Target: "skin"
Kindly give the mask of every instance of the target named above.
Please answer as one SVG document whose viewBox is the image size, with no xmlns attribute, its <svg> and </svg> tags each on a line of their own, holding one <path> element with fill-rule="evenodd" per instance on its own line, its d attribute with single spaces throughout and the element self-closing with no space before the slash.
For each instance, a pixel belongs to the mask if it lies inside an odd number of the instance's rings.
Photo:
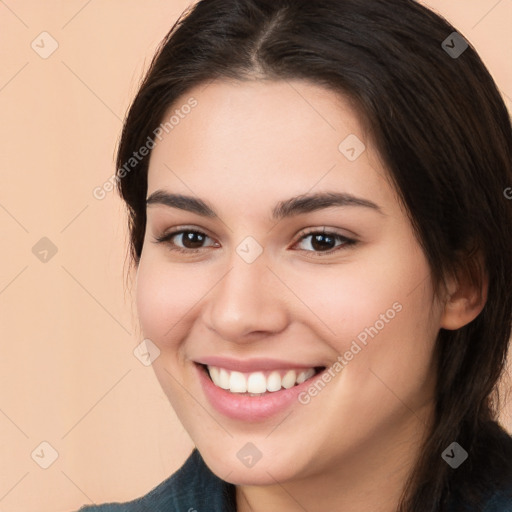
<svg viewBox="0 0 512 512">
<path fill-rule="evenodd" d="M 436 374 L 433 362 L 434 343 L 440 327 L 456 329 L 474 319 L 486 301 L 463 283 L 448 279 L 444 295 L 434 296 L 428 264 L 383 166 L 349 101 L 323 88 L 303 81 L 242 82 L 217 81 L 193 89 L 178 100 L 168 114 L 193 96 L 199 103 L 155 147 L 150 158 L 147 198 L 157 189 L 201 198 L 214 208 L 218 217 L 207 217 L 160 204 L 148 206 L 145 239 L 136 279 L 136 301 L 142 332 L 162 351 L 152 366 L 163 389 L 211 471 L 237 486 L 238 511 L 313 511 L 328 510 L 393 512 L 432 418 Z M 397 302 L 403 307 L 308 405 L 298 403 L 270 420 L 249 423 L 230 419 L 217 412 L 204 396 L 192 361 L 204 355 L 221 355 L 241 359 L 265 357 L 330 367 L 365 328 L 373 325 Z M 272 222 L 269 216 L 276 203 L 300 194 L 343 191 L 376 203 L 381 211 L 359 206 L 335 206 Z M 182 254 L 172 250 L 172 242 L 156 244 L 154 239 L 173 228 L 184 227 L 207 234 L 202 244 L 184 245 L 181 235 L 171 241 L 184 248 L 201 247 L 197 253 Z M 337 240 L 323 250 L 339 248 L 326 256 L 303 232 L 312 227 L 358 240 L 350 247 Z M 337 147 L 350 134 L 355 134 L 367 148 L 355 161 L 349 161 Z M 246 263 L 235 250 L 250 235 L 265 249 L 253 263 Z M 249 469 L 235 455 L 249 441 L 258 447 L 263 457 Z"/>
</svg>

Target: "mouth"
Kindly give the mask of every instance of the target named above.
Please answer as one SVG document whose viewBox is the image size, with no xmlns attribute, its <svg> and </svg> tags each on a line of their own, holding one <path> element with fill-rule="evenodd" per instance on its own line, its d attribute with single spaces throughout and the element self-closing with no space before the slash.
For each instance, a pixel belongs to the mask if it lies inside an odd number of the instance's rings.
<svg viewBox="0 0 512 512">
<path fill-rule="evenodd" d="M 325 366 L 306 368 L 264 370 L 251 372 L 239 372 L 216 366 L 197 363 L 200 368 L 208 377 L 215 387 L 219 388 L 239 396 L 260 397 L 268 395 L 292 388 L 310 380 L 326 369 Z"/>
</svg>

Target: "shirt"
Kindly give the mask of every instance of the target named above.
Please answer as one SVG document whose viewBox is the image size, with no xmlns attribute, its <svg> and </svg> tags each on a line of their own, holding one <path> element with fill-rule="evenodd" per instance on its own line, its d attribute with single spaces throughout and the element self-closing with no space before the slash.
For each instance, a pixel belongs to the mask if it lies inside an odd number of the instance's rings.
<svg viewBox="0 0 512 512">
<path fill-rule="evenodd" d="M 84 506 L 77 512 L 236 512 L 235 486 L 222 480 L 212 473 L 196 449 L 192 453 L 179 470 L 144 496 L 125 503 L 108 503 L 90 506 Z M 473 511 L 477 512 L 512 512 L 512 490 L 507 493 L 503 491 L 494 493 L 487 503 L 483 511 Z M 459 503 L 453 503 L 452 512 L 460 512 Z"/>
<path fill-rule="evenodd" d="M 98 505 L 81 507 L 78 512 L 228 512 L 236 512 L 235 486 L 222 480 L 212 473 L 202 458 L 197 449 L 195 449 L 179 470 L 142 497 L 125 503 L 109 503 Z"/>
</svg>

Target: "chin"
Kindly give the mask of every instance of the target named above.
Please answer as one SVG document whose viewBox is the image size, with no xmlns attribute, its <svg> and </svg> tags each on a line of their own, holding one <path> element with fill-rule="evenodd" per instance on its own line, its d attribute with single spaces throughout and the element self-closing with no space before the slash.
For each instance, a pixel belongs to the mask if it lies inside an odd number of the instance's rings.
<svg viewBox="0 0 512 512">
<path fill-rule="evenodd" d="M 262 455 L 260 459 L 253 462 L 250 459 L 244 464 L 244 453 L 238 449 L 238 443 L 232 443 L 237 445 L 237 449 L 226 449 L 225 446 L 218 446 L 215 448 L 203 448 L 199 445 L 197 445 L 202 457 L 206 464 L 215 475 L 229 483 L 236 485 L 275 485 L 276 481 L 280 482 L 284 482 L 294 478 L 296 476 L 298 468 L 295 456 L 289 460 L 282 458 L 282 454 Z"/>
</svg>

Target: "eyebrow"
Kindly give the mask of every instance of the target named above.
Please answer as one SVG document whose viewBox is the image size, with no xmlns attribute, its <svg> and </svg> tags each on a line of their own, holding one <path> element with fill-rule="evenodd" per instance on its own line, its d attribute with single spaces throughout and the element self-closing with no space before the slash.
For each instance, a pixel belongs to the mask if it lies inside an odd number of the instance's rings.
<svg viewBox="0 0 512 512">
<path fill-rule="evenodd" d="M 329 193 L 320 193 L 300 195 L 277 203 L 272 210 L 271 220 L 278 221 L 285 218 L 328 208 L 333 207 L 343 207 L 348 206 L 368 208 L 377 212 L 382 215 L 385 215 L 381 208 L 374 202 L 346 193 L 327 192 Z M 161 190 L 156 190 L 146 200 L 146 205 L 162 205 L 187 211 L 206 217 L 216 217 L 217 215 L 213 207 L 206 202 L 198 198 L 179 194 L 174 194 Z"/>
</svg>

